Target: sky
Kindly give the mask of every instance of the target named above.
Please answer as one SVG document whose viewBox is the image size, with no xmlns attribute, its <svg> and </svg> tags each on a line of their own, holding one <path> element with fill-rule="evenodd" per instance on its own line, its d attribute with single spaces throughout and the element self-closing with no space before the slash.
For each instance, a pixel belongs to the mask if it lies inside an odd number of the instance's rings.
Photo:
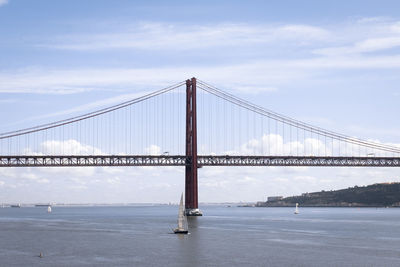
<svg viewBox="0 0 400 267">
<path fill-rule="evenodd" d="M 67 118 L 125 101 L 144 93 L 156 90 L 194 76 L 215 86 L 263 107 L 317 126 L 359 138 L 400 145 L 400 128 L 398 115 L 400 111 L 400 7 L 398 1 L 311 1 L 186 1 L 102 1 L 0 0 L 0 133 Z M 184 172 L 182 168 L 64 168 L 0 169 L 0 202 L 54 202 L 77 203 L 177 202 L 184 187 Z M 199 202 L 252 201 L 264 200 L 271 195 L 289 196 L 313 191 L 337 189 L 380 182 L 400 182 L 397 169 L 347 168 L 210 168 L 199 169 Z"/>
</svg>

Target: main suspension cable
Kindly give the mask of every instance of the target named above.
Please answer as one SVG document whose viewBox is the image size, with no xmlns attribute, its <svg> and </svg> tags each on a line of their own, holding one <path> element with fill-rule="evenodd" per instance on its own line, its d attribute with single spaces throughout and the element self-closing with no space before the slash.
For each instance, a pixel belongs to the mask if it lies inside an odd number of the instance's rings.
<svg viewBox="0 0 400 267">
<path fill-rule="evenodd" d="M 95 111 L 74 117 L 66 119 L 53 122 L 19 130 L 2 133 L 0 133 L 0 140 L 23 135 L 36 132 L 58 127 L 80 121 L 84 120 L 104 114 L 138 103 L 157 96 L 166 93 L 175 89 L 185 84 L 185 81 L 181 82 L 153 92 L 137 98 L 115 105 Z"/>
<path fill-rule="evenodd" d="M 294 127 L 307 131 L 311 131 L 319 134 L 325 136 L 341 141 L 346 141 L 353 144 L 376 149 L 379 150 L 396 153 L 400 153 L 400 148 L 377 143 L 351 137 L 331 131 L 327 130 L 305 123 L 277 113 L 256 105 L 245 100 L 235 96 L 215 87 L 204 82 L 200 80 L 197 80 L 199 84 L 198 87 L 203 90 L 207 92 L 234 104 L 241 107 L 267 117 Z"/>
</svg>

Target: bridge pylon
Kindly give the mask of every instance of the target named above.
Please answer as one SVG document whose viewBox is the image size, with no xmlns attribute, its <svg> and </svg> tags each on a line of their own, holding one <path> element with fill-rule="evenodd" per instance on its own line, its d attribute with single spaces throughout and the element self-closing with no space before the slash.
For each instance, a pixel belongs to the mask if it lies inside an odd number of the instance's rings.
<svg viewBox="0 0 400 267">
<path fill-rule="evenodd" d="M 197 153 L 197 124 L 196 91 L 196 78 L 186 80 L 186 160 L 188 161 L 185 167 L 185 210 L 187 216 L 202 216 L 202 214 L 198 207 L 198 170 Z"/>
</svg>

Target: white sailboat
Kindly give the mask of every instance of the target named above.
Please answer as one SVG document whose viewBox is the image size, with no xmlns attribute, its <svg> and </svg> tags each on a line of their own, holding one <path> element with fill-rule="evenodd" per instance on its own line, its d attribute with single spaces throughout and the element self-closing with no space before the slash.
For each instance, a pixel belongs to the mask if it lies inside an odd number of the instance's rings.
<svg viewBox="0 0 400 267">
<path fill-rule="evenodd" d="M 296 205 L 295 209 L 294 214 L 299 214 L 298 203 L 296 203 Z"/>
<path fill-rule="evenodd" d="M 188 228 L 187 217 L 186 217 L 184 208 L 183 203 L 183 193 L 182 193 L 179 207 L 178 218 L 178 226 L 174 231 L 175 234 L 187 234 L 188 232 Z"/>
<path fill-rule="evenodd" d="M 52 212 L 52 209 L 50 205 L 49 205 L 47 209 L 47 212 L 50 213 Z"/>
</svg>

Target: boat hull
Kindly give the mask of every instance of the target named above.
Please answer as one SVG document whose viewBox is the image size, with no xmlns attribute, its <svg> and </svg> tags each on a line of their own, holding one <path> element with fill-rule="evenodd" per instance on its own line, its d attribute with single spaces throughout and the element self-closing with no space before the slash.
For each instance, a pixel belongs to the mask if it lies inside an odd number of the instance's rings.
<svg viewBox="0 0 400 267">
<path fill-rule="evenodd" d="M 174 229 L 174 233 L 177 234 L 188 234 L 188 230 L 184 230 Z"/>
<path fill-rule="evenodd" d="M 186 209 L 185 212 L 186 216 L 202 216 L 202 212 L 198 209 Z"/>
</svg>

